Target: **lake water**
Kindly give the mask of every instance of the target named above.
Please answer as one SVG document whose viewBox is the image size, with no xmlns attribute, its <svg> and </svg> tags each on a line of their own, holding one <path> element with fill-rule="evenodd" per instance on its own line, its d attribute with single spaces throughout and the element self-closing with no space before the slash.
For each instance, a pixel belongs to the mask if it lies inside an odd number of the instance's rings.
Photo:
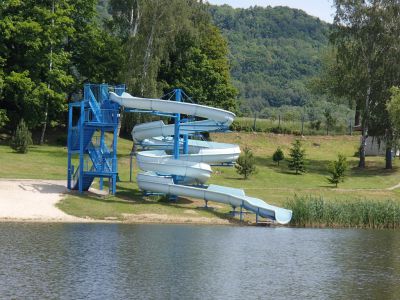
<svg viewBox="0 0 400 300">
<path fill-rule="evenodd" d="M 0 228 L 0 299 L 19 299 L 23 298 L 44 299 L 290 299 L 400 299 L 400 231 L 308 229 L 213 226 L 80 224 L 23 224 L 1 223 Z"/>
</svg>

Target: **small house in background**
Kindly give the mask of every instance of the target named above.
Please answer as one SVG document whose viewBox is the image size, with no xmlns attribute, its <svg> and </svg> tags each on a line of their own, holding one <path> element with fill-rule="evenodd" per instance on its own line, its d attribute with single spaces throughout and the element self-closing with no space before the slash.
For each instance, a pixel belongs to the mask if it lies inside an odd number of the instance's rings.
<svg viewBox="0 0 400 300">
<path fill-rule="evenodd" d="M 365 152 L 366 150 L 366 156 L 385 156 L 386 150 L 386 146 L 384 141 L 379 139 L 378 138 L 373 136 L 369 136 L 366 141 L 366 147 Z M 393 156 L 399 156 L 399 150 L 396 149 L 396 150 L 395 154 L 393 151 Z M 362 136 L 360 139 L 360 144 L 361 142 Z"/>
</svg>

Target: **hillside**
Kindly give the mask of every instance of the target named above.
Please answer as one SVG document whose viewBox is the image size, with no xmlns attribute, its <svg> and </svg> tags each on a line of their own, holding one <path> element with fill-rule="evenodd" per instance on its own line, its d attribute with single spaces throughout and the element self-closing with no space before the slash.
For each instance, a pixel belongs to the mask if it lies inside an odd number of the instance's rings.
<svg viewBox="0 0 400 300">
<path fill-rule="evenodd" d="M 275 106 L 289 105 L 300 106 L 310 101 L 314 97 L 306 90 L 306 83 L 309 78 L 318 74 L 321 64 L 321 55 L 328 43 L 328 34 L 329 24 L 325 23 L 314 17 L 308 15 L 303 11 L 286 7 L 252 7 L 248 9 L 235 9 L 227 5 L 219 6 L 210 5 L 209 9 L 215 25 L 219 27 L 228 41 L 231 54 L 232 75 L 235 85 L 240 91 L 240 97 L 244 106 L 251 110 L 259 111 L 266 106 Z"/>
</svg>

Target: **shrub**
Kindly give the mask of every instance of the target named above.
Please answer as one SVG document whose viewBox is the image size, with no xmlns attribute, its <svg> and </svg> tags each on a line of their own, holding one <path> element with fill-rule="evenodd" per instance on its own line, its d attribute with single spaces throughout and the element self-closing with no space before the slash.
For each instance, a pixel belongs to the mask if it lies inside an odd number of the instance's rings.
<svg viewBox="0 0 400 300">
<path fill-rule="evenodd" d="M 277 163 L 279 167 L 279 165 L 280 161 L 285 159 L 284 154 L 281 148 L 279 146 L 276 151 L 274 153 L 272 157 L 273 161 Z"/>
<path fill-rule="evenodd" d="M 339 183 L 344 181 L 345 174 L 348 167 L 347 161 L 345 156 L 341 154 L 338 155 L 338 159 L 337 161 L 333 161 L 329 164 L 328 169 L 329 174 L 330 172 L 330 177 L 327 178 L 328 182 L 335 185 L 337 187 Z"/>
<path fill-rule="evenodd" d="M 316 121 L 311 121 L 310 124 L 310 128 L 313 129 L 318 130 L 316 131 L 320 130 L 321 126 L 321 121 L 319 120 L 314 120 Z"/>
<path fill-rule="evenodd" d="M 244 176 L 244 179 L 247 179 L 251 174 L 255 173 L 256 170 L 255 161 L 252 151 L 248 148 L 246 147 L 243 152 L 239 157 L 235 165 L 235 166 L 237 173 Z"/>
<path fill-rule="evenodd" d="M 296 174 L 300 174 L 305 172 L 305 167 L 304 163 L 305 155 L 305 149 L 302 148 L 302 145 L 300 140 L 296 140 L 292 143 L 292 147 L 290 150 L 290 159 L 288 160 L 289 164 L 288 165 L 291 170 L 295 170 Z"/>
<path fill-rule="evenodd" d="M 11 144 L 11 148 L 20 153 L 27 153 L 28 151 L 28 146 L 32 144 L 32 140 L 31 133 L 28 129 L 23 119 L 21 119 L 21 120 L 17 127 L 14 135 L 12 138 Z"/>
</svg>

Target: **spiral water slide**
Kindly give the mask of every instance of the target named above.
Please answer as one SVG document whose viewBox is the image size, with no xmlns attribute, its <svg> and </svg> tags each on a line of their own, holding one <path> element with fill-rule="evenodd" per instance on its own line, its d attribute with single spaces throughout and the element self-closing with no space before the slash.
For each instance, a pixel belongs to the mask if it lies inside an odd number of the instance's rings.
<svg viewBox="0 0 400 300">
<path fill-rule="evenodd" d="M 132 135 L 135 142 L 141 144 L 143 148 L 152 150 L 137 152 L 137 160 L 139 167 L 142 171 L 137 175 L 137 182 L 141 190 L 146 191 L 194 198 L 228 204 L 235 208 L 241 207 L 255 213 L 259 216 L 274 220 L 280 224 L 286 224 L 290 222 L 292 215 L 292 211 L 267 204 L 263 200 L 246 196 L 244 190 L 216 185 L 204 185 L 210 177 L 212 172 L 210 164 L 232 163 L 237 159 L 240 153 L 239 145 L 193 140 L 189 139 L 187 147 L 187 154 L 180 154 L 178 159 L 174 159 L 173 155 L 169 154 L 174 146 L 175 125 L 166 125 L 162 120 L 138 125 L 133 128 Z M 132 109 L 171 114 L 183 114 L 188 116 L 206 119 L 198 121 L 190 121 L 181 124 L 180 135 L 190 135 L 200 131 L 217 131 L 230 125 L 236 116 L 232 113 L 224 110 L 191 103 L 170 101 L 166 100 L 134 97 L 127 93 L 120 95 L 110 92 L 110 99 L 124 107 Z M 184 143 L 181 138 L 179 145 Z"/>
</svg>

